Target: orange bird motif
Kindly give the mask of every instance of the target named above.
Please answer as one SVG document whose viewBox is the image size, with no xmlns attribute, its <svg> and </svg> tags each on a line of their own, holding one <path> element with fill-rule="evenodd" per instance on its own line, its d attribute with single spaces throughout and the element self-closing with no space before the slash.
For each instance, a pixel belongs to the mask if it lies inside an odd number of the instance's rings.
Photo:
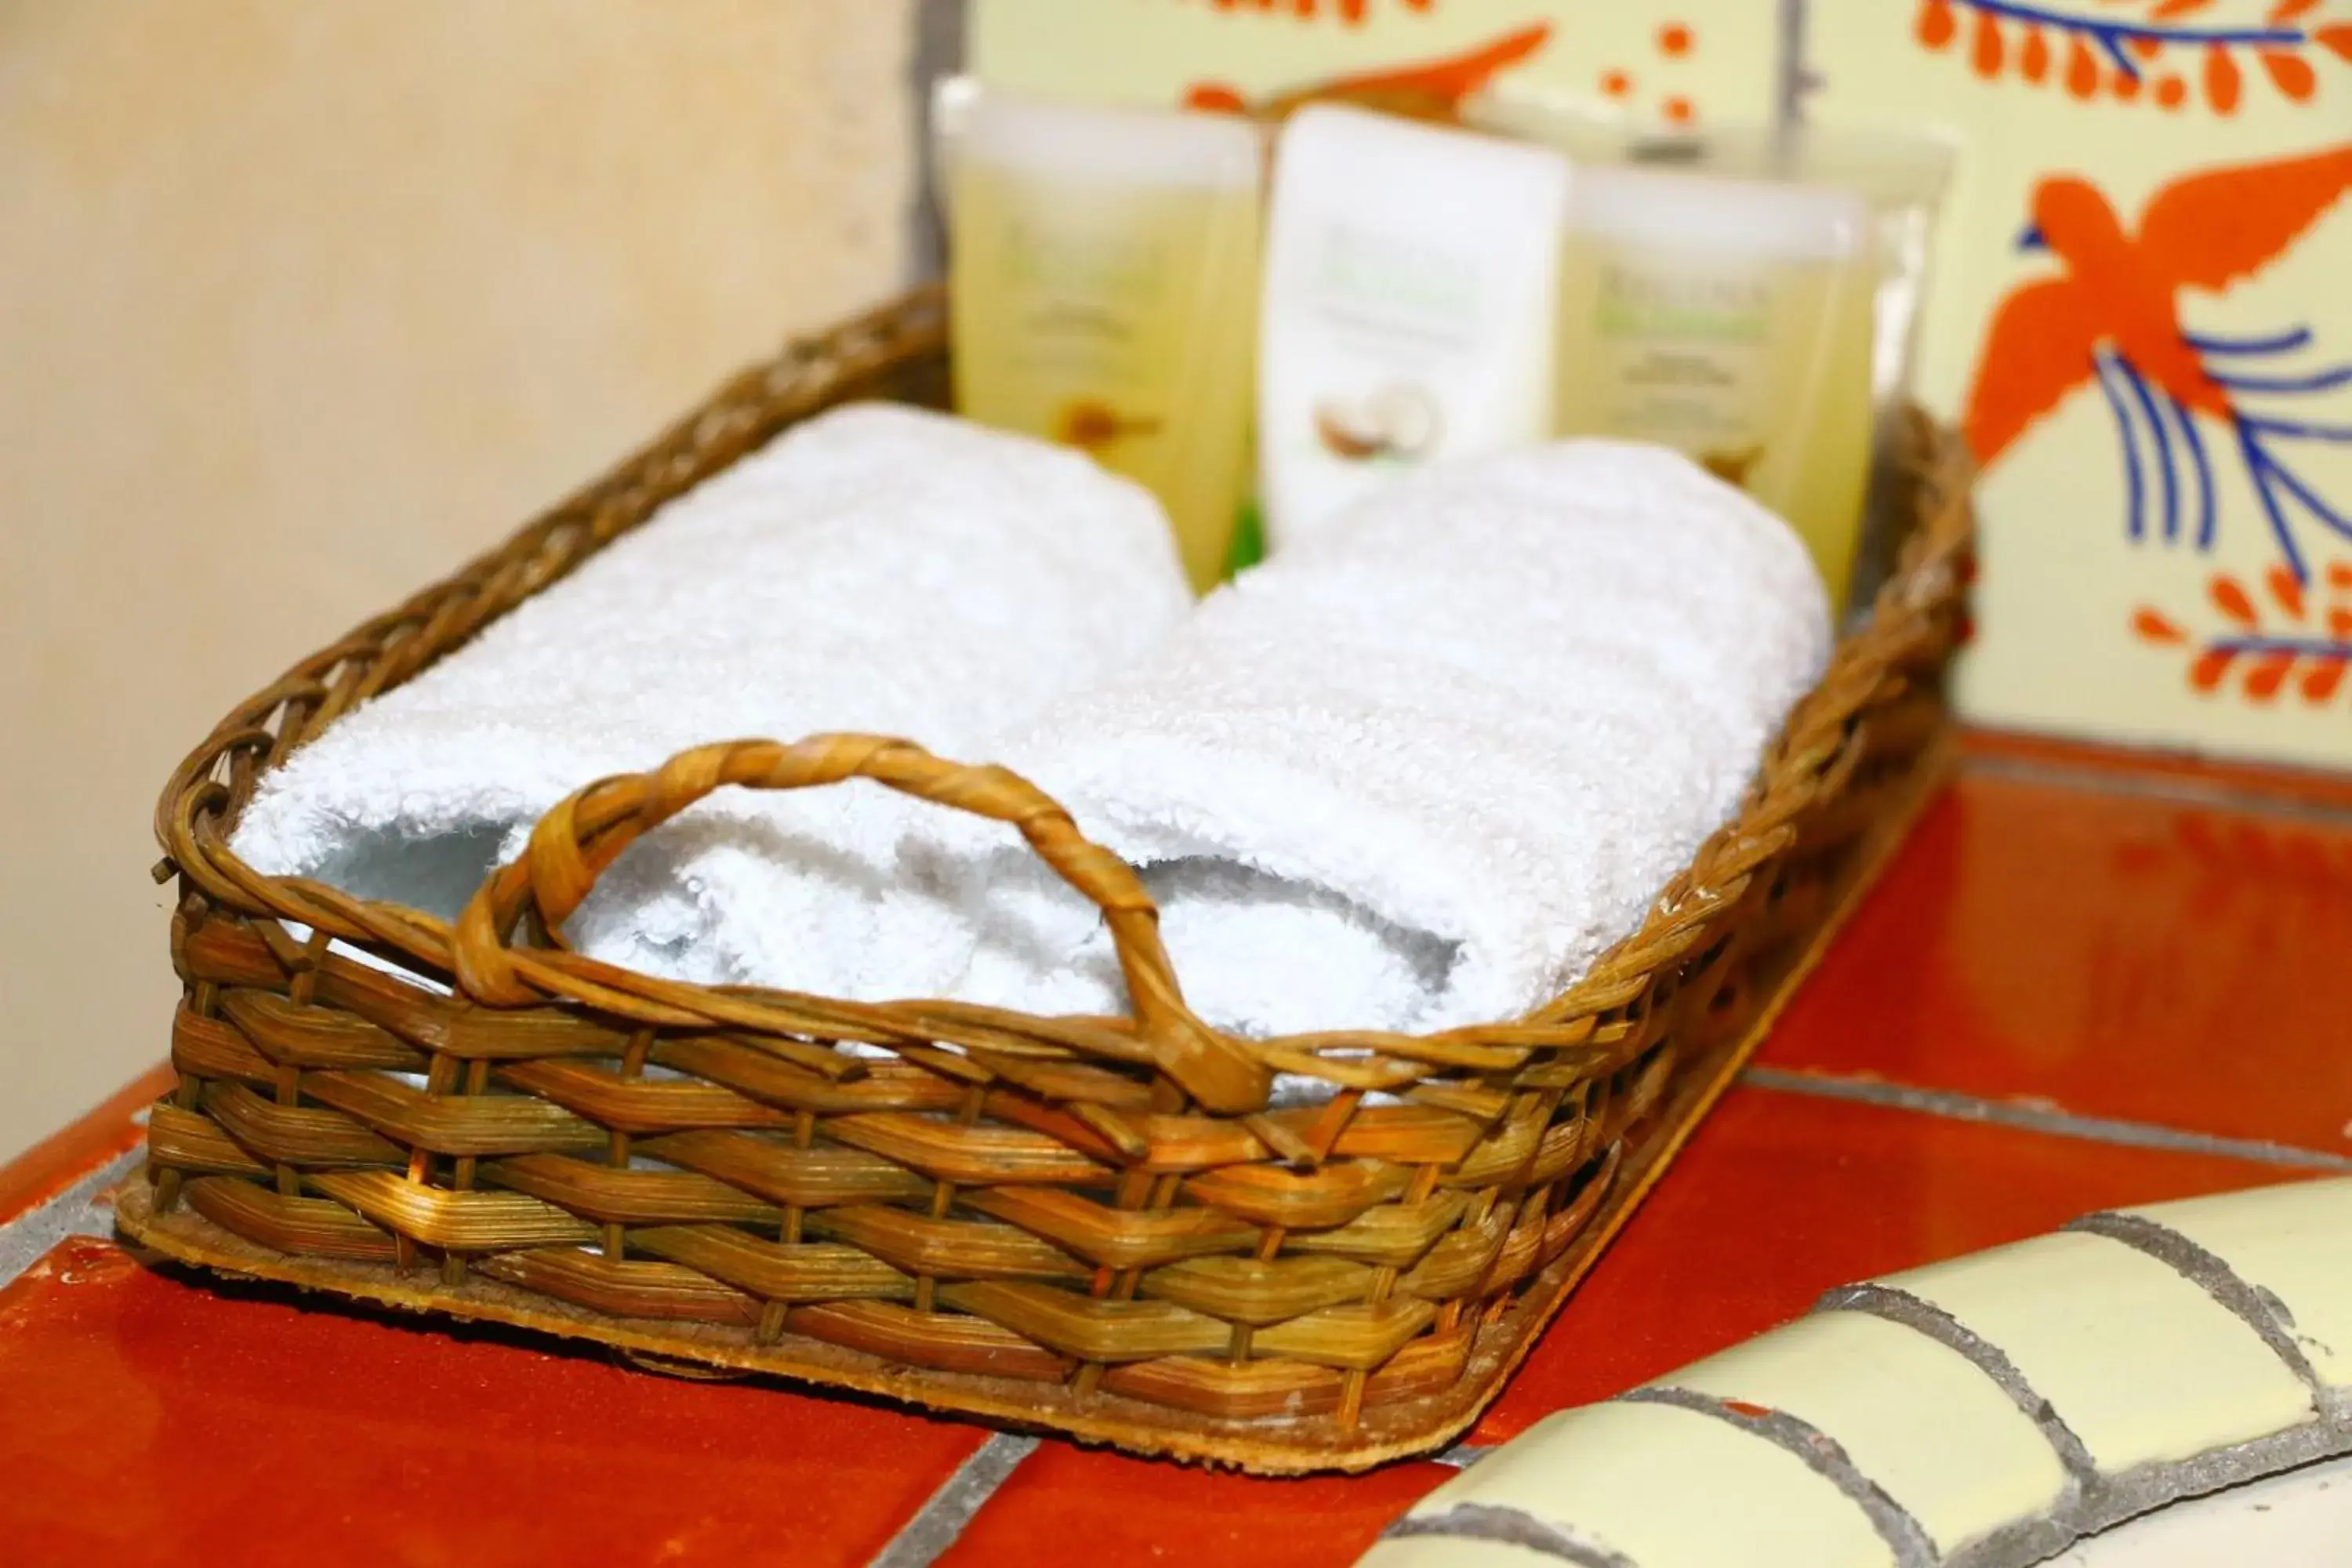
<svg viewBox="0 0 2352 1568">
<path fill-rule="evenodd" d="M 2018 243 L 2055 255 L 2066 270 L 2014 289 L 1994 315 L 1965 406 L 1964 431 L 1979 462 L 1988 466 L 2079 387 L 2096 382 L 2106 394 L 2124 431 L 2132 510 L 2126 523 L 2135 538 L 2144 531 L 2135 404 L 2158 458 L 2168 538 L 2178 538 L 2179 495 L 2171 456 L 2176 434 L 2200 482 L 2204 516 L 2198 542 L 2210 547 L 2213 525 L 2210 469 L 2193 416 L 2203 416 L 2232 430 L 2284 554 L 2299 577 L 2307 574 L 2284 517 L 2284 500 L 2298 500 L 2329 526 L 2352 536 L 2349 523 L 2276 458 L 2277 438 L 2352 439 L 2352 432 L 2248 414 L 2232 394 L 2317 392 L 2352 382 L 2352 367 L 2286 379 L 2234 374 L 2213 362 L 2292 351 L 2309 343 L 2308 330 L 2264 339 L 2204 339 L 2185 331 L 2179 299 L 2185 288 L 2220 294 L 2278 259 L 2352 186 L 2352 142 L 2304 156 L 2194 174 L 2166 185 L 2147 203 L 2136 234 L 2127 234 L 2105 196 L 2086 179 L 2068 174 L 2044 179 L 2032 193 L 2032 222 Z"/>
<path fill-rule="evenodd" d="M 1197 110 L 1253 113 L 1278 120 L 1307 101 L 1335 100 L 1419 119 L 1450 121 L 1457 118 L 1462 102 L 1484 88 L 1496 74 L 1534 56 L 1549 41 L 1550 24 L 1538 22 L 1501 36 L 1486 44 L 1451 57 L 1339 78 L 1252 102 L 1228 83 L 1198 82 L 1186 93 L 1186 106 Z"/>
</svg>

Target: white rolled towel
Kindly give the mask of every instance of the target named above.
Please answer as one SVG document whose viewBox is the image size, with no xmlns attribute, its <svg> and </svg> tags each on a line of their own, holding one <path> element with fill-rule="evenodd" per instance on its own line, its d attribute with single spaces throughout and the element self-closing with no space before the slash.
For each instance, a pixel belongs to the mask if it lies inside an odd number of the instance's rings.
<svg viewBox="0 0 2352 1568">
<path fill-rule="evenodd" d="M 1654 447 L 1580 440 L 1426 471 L 1374 497 L 1211 598 L 1155 658 L 1061 700 L 990 753 L 1060 799 L 1082 829 L 1139 866 L 1161 907 L 1163 935 L 1188 1000 L 1212 1024 L 1253 1037 L 1333 1028 L 1427 1030 L 1512 1017 L 1561 991 L 1641 920 L 1651 900 L 1738 805 L 1768 741 L 1823 668 L 1831 641 L 1827 599 L 1803 545 L 1780 520 L 1681 458 Z M 925 819 L 905 849 L 910 865 L 962 910 L 974 933 L 965 966 L 935 988 L 961 998 L 1050 1014 L 1123 1011 L 1126 1000 L 1105 931 L 1090 908 L 1040 871 L 1003 830 Z"/>
<path fill-rule="evenodd" d="M 696 743 L 841 730 L 907 734 L 952 756 L 1037 713 L 1054 696 L 1143 656 L 1181 621 L 1191 603 L 1162 511 L 1146 491 L 1068 451 L 905 406 L 863 403 L 805 422 L 696 489 L 430 669 L 344 717 L 265 779 L 231 840 L 236 852 L 265 873 L 310 875 L 355 893 L 452 915 L 498 861 L 519 852 L 532 823 L 561 798 L 601 775 L 646 769 Z M 788 796 L 725 790 L 630 849 L 572 921 L 569 935 L 591 954 L 678 978 L 749 979 L 830 994 L 875 994 L 898 975 L 954 963 L 905 945 L 969 941 L 900 876 L 896 856 L 906 803 L 859 782 Z M 900 951 L 876 947 L 877 925 L 886 923 Z"/>
</svg>

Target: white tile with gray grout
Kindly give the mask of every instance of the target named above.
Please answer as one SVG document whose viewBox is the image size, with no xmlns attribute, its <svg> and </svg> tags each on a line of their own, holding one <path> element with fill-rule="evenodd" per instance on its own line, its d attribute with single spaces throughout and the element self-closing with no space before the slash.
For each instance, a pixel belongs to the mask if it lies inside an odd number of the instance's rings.
<svg viewBox="0 0 2352 1568">
<path fill-rule="evenodd" d="M 1475 1568 L 1502 1561 L 1496 1543 L 1568 1562 L 1654 1568 L 1738 1563 L 1810 1568 L 1822 1562 L 1882 1563 L 1892 1568 L 2014 1568 L 2164 1506 L 2352 1452 L 2352 1364 L 2305 1355 L 2305 1347 L 2330 1353 L 2352 1310 L 2352 1180 L 2301 1182 L 2087 1218 L 2048 1236 L 1829 1293 L 1810 1317 L 1617 1400 L 1554 1415 L 1423 1500 L 1363 1559 L 1366 1568 Z M 1956 1451 L 1946 1407 L 1932 1398 L 1854 1400 L 1854 1356 L 1809 1342 L 1817 1325 L 1862 1313 L 1956 1351 L 2028 1419 L 2002 1441 L 2023 1454 L 2046 1443 L 2063 1463 L 2063 1487 L 2000 1482 L 1988 1514 L 1990 1450 Z M 1695 1421 L 1665 1422 L 1643 1454 L 1627 1456 L 1622 1441 L 1591 1453 L 1594 1423 L 1633 1402 L 1680 1412 Z M 1630 1500 L 1664 1476 L 1692 1496 L 1706 1488 L 1710 1509 L 1662 1509 Z M 1774 1477 L 1752 1449 L 1723 1449 L 1723 1422 L 1801 1462 Z M 1879 1465 L 1907 1459 L 1899 1486 L 1885 1472 L 1864 1478 L 1834 1426 L 1867 1441 Z M 1738 1365 L 1779 1382 L 1779 1405 L 1727 1391 Z M 1947 1520 L 1972 1510 L 1965 1538 L 1936 1542 L 1921 1525 L 1920 1501 Z M 1774 1546 L 1754 1527 L 1760 1510 L 1811 1521 Z M 1797 1345 L 1789 1355 L 1757 1357 L 1777 1339 Z M 1823 1507 L 1834 1494 L 1851 1513 Z"/>
</svg>

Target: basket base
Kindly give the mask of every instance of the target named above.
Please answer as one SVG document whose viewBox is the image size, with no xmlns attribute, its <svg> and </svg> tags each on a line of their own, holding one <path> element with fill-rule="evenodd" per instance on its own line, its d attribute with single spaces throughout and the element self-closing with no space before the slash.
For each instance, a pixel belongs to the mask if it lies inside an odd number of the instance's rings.
<svg viewBox="0 0 2352 1568">
<path fill-rule="evenodd" d="M 274 1281 L 393 1308 L 498 1323 L 604 1343 L 635 1364 L 704 1375 L 765 1373 L 1116 1447 L 1135 1453 L 1230 1465 L 1261 1475 L 1360 1470 L 1441 1447 L 1466 1431 L 1496 1396 L 1577 1283 L 1626 1221 L 1764 1036 L 1948 773 L 1956 749 L 1948 731 L 1927 746 L 1864 837 L 1817 930 L 1794 952 L 1743 1034 L 1679 1068 L 1670 1095 L 1647 1124 L 1629 1130 L 1593 1216 L 1581 1233 L 1499 1316 L 1478 1330 L 1458 1379 L 1445 1390 L 1367 1407 L 1351 1430 L 1328 1415 L 1271 1421 L 1219 1419 L 1095 1391 L 1027 1381 L 915 1369 L 795 1334 L 765 1345 L 747 1328 L 613 1318 L 469 1274 L 455 1287 L 426 1270 L 404 1273 L 389 1265 L 287 1256 L 247 1240 L 184 1207 L 161 1214 L 146 1183 L 133 1183 L 118 1202 L 117 1225 L 129 1238 L 171 1259 L 237 1277 Z"/>
</svg>

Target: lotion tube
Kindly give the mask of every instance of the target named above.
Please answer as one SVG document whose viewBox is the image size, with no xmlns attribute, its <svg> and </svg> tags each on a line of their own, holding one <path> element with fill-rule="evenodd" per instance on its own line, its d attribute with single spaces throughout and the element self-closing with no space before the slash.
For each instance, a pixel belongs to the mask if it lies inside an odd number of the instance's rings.
<svg viewBox="0 0 2352 1568">
<path fill-rule="evenodd" d="M 954 399 L 960 412 L 981 422 L 1072 444 L 1152 490 L 1169 512 L 1191 582 L 1203 590 L 1222 576 L 1249 484 L 1249 419 L 1261 220 L 1263 140 L 1250 122 L 1227 117 L 1070 107 L 982 92 L 962 106 L 950 169 L 950 227 Z"/>
<path fill-rule="evenodd" d="M 1845 598 L 1853 573 L 1872 447 L 1874 271 L 1868 209 L 1859 195 L 1839 187 L 1589 165 L 1580 171 L 1562 279 L 1557 416 L 1559 435 L 1603 435 L 1653 441 L 1677 448 L 1781 514 L 1805 540 L 1836 604 Z"/>
<path fill-rule="evenodd" d="M 1420 462 L 1484 454 L 1546 439 L 1552 426 L 1554 325 L 1570 171 L 1557 152 L 1328 104 L 1311 104 L 1291 117 L 1277 142 L 1260 337 L 1258 427 L 1261 500 L 1270 550 L 1310 533 L 1349 502 Z"/>
</svg>

